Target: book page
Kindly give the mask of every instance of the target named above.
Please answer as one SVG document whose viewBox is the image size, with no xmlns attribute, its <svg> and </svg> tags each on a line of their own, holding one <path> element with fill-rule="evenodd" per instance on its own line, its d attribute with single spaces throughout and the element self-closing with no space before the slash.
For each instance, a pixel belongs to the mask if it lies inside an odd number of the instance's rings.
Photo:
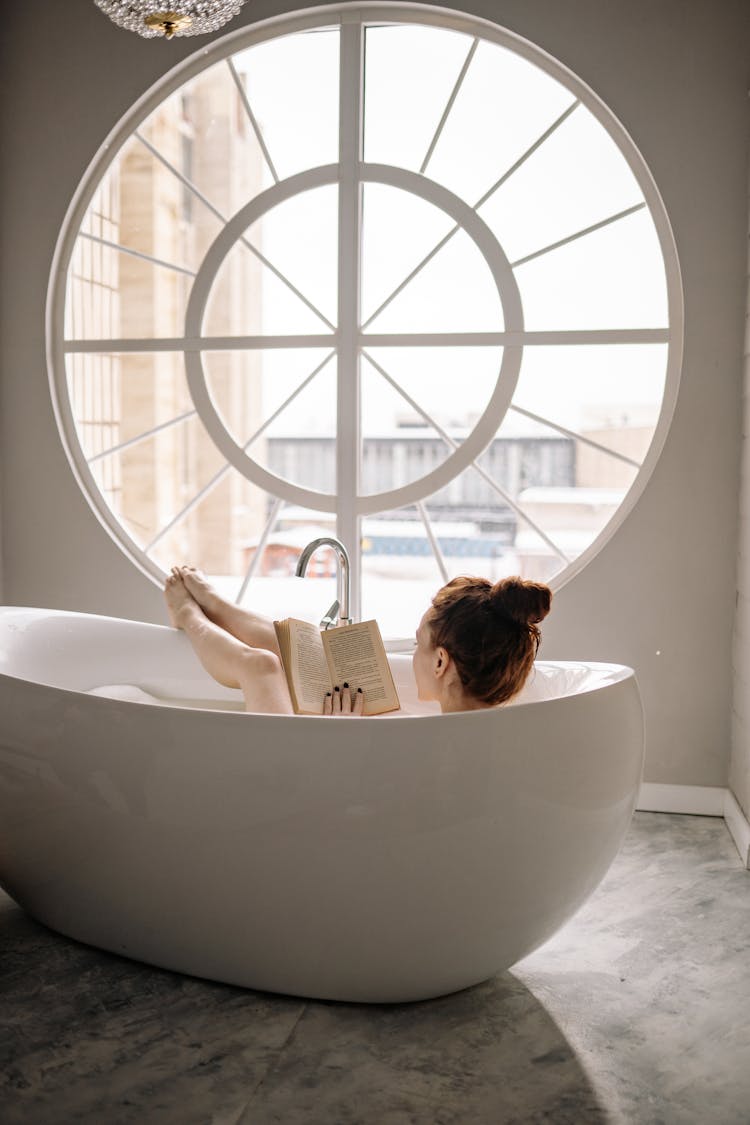
<svg viewBox="0 0 750 1125">
<path fill-rule="evenodd" d="M 373 620 L 330 629 L 321 634 L 333 685 L 348 682 L 353 691 L 361 687 L 365 695 L 364 714 L 370 715 L 398 709 L 400 705 L 377 622 Z"/>
<path fill-rule="evenodd" d="M 307 622 L 291 618 L 283 622 L 274 622 L 294 708 L 297 713 L 322 714 L 324 695 L 331 690 L 332 685 L 318 627 Z"/>
</svg>

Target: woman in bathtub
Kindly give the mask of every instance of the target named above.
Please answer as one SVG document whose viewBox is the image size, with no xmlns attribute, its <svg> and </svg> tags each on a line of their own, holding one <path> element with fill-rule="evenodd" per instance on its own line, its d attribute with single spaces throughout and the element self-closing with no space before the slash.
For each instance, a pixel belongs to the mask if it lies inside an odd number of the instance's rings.
<svg viewBox="0 0 750 1125">
<path fill-rule="evenodd" d="M 459 577 L 447 583 L 434 596 L 417 629 L 413 666 L 420 701 L 437 701 L 443 713 L 489 708 L 507 701 L 521 690 L 531 670 L 541 637 L 539 623 L 548 614 L 552 595 L 548 586 L 514 577 L 502 579 L 494 585 L 485 578 Z M 172 625 L 186 634 L 205 669 L 222 685 L 241 689 L 249 712 L 293 714 L 272 620 L 223 600 L 195 567 L 173 567 L 165 586 L 165 596 Z M 362 715 L 364 695 L 345 684 L 326 696 L 321 713 L 336 716 Z"/>
</svg>

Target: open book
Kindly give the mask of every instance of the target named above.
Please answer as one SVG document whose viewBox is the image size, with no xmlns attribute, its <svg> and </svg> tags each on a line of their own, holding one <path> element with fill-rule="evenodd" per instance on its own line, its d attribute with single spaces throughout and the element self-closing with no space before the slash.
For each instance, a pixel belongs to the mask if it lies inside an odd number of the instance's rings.
<svg viewBox="0 0 750 1125">
<path fill-rule="evenodd" d="M 364 715 L 374 715 L 399 709 L 400 704 L 377 622 L 373 620 L 336 627 L 322 631 L 313 624 L 291 617 L 274 624 L 294 710 L 299 714 L 321 714 L 324 696 L 347 681 L 354 693 L 360 687 L 364 694 Z"/>
</svg>

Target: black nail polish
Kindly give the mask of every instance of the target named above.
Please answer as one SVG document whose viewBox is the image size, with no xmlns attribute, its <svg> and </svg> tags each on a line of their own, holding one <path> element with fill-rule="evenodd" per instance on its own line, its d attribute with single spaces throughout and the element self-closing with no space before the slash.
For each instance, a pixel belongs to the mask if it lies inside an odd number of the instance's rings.
<svg viewBox="0 0 750 1125">
<path fill-rule="evenodd" d="M 348 688 L 349 687 L 349 683 L 347 682 L 346 681 L 343 685 L 344 688 Z"/>
<path fill-rule="evenodd" d="M 362 693 L 362 689 L 360 686 L 357 690 L 358 693 Z"/>
<path fill-rule="evenodd" d="M 326 694 L 326 697 L 329 698 L 331 697 L 331 693 L 329 690 Z"/>
<path fill-rule="evenodd" d="M 337 684 L 334 689 L 335 692 L 339 692 L 340 690 L 339 686 Z"/>
</svg>

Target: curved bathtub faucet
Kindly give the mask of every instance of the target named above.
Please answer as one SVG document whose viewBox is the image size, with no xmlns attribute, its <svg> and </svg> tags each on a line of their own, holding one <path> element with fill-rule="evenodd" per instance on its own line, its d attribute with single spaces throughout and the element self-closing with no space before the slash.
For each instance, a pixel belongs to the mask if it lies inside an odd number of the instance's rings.
<svg viewBox="0 0 750 1125">
<path fill-rule="evenodd" d="M 343 543 L 338 538 L 325 536 L 314 539 L 301 552 L 296 569 L 296 576 L 304 577 L 310 558 L 317 549 L 325 545 L 333 547 L 336 553 L 337 565 L 337 598 L 321 621 L 321 628 L 326 628 L 338 624 L 351 624 L 352 620 L 349 613 L 350 599 L 350 562 L 347 550 Z"/>
</svg>

